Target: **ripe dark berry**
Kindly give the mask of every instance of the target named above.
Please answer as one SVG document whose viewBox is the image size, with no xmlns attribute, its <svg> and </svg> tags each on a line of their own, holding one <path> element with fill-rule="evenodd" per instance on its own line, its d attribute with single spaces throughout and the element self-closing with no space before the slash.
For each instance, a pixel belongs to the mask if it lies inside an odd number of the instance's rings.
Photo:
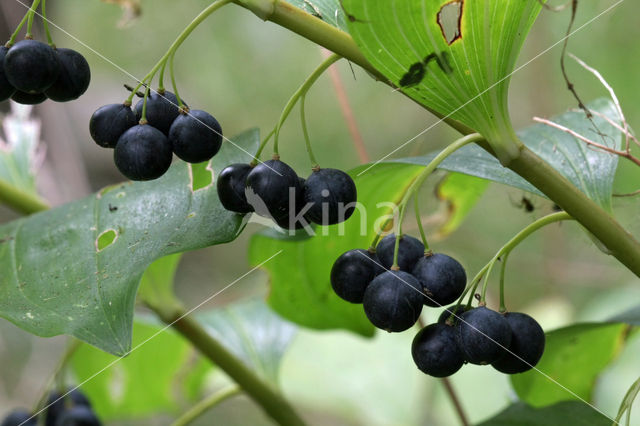
<svg viewBox="0 0 640 426">
<path fill-rule="evenodd" d="M 43 93 L 28 93 L 20 91 L 15 91 L 11 97 L 12 100 L 18 103 L 25 105 L 34 105 L 39 104 L 47 100 L 47 96 Z"/>
<path fill-rule="evenodd" d="M 385 271 L 378 265 L 379 261 L 376 254 L 362 249 L 353 249 L 342 254 L 334 263 L 331 272 L 331 284 L 334 291 L 338 296 L 347 301 L 353 303 L 362 303 L 365 291 L 375 276 Z"/>
<path fill-rule="evenodd" d="M 248 204 L 245 194 L 246 177 L 253 168 L 248 164 L 237 163 L 226 167 L 218 176 L 216 185 L 219 198 L 223 207 L 227 210 L 239 213 L 249 213 L 253 211 L 253 207 Z"/>
<path fill-rule="evenodd" d="M 452 321 L 454 325 L 459 321 L 459 317 L 464 313 L 472 309 L 471 307 L 467 307 L 467 304 L 461 305 L 454 305 L 450 306 L 444 310 L 440 315 L 437 322 L 443 324 L 451 317 L 452 313 L 455 314 Z"/>
<path fill-rule="evenodd" d="M 63 394 L 56 391 L 50 393 L 47 400 L 47 407 L 45 421 L 45 426 L 56 426 L 59 419 L 68 408 L 78 406 L 83 406 L 91 408 L 90 400 L 79 390 L 75 389 L 63 398 L 61 398 Z"/>
<path fill-rule="evenodd" d="M 262 216 L 274 218 L 282 218 L 289 215 L 290 209 L 295 210 L 299 202 L 302 198 L 302 190 L 299 179 L 294 170 L 285 163 L 279 160 L 270 160 L 255 166 L 248 175 L 246 183 L 245 194 L 248 202 L 254 209 L 256 213 Z"/>
<path fill-rule="evenodd" d="M 274 217 L 273 220 L 278 226 L 286 230 L 298 230 L 303 229 L 311 225 L 311 220 L 305 215 L 309 208 L 306 204 L 303 196 L 296 196 L 295 205 L 295 209 L 292 210 L 290 205 L 288 213 L 280 217 Z M 305 180 L 304 178 L 299 177 L 299 187 L 304 189 Z"/>
<path fill-rule="evenodd" d="M 451 375 L 458 371 L 464 364 L 464 358 L 462 352 L 458 346 L 456 340 L 454 327 L 448 325 L 436 323 L 423 328 L 414 338 L 411 349 L 414 362 L 421 371 L 433 377 L 446 377 Z"/>
<path fill-rule="evenodd" d="M 0 426 L 20 426 L 18 425 L 27 426 L 37 426 L 37 419 L 35 418 L 28 420 L 33 416 L 28 411 L 19 409 L 12 412 L 0 423 Z"/>
<path fill-rule="evenodd" d="M 545 343 L 545 335 L 543 330 L 536 320 L 525 313 L 504 313 L 504 317 L 511 329 L 511 345 L 508 347 L 509 351 L 503 351 L 503 355 L 491 364 L 498 371 L 508 374 L 515 374 L 530 370 L 538 363 L 544 351 Z"/>
<path fill-rule="evenodd" d="M 223 140 L 221 127 L 217 120 L 207 112 L 200 110 L 192 110 L 187 114 L 180 114 L 173 122 L 170 128 L 168 136 L 170 142 L 174 153 L 183 160 L 192 163 L 198 163 L 207 161 L 213 157 L 219 150 Z"/>
<path fill-rule="evenodd" d="M 167 139 L 162 132 L 147 124 L 134 126 L 125 132 L 119 139 L 114 151 L 114 160 L 117 167 L 123 175 L 132 180 L 150 180 L 155 179 L 163 175 L 171 165 L 172 155 L 171 147 Z"/>
<path fill-rule="evenodd" d="M 60 65 L 60 73 L 55 81 L 45 92 L 48 98 L 57 102 L 65 102 L 77 99 L 86 92 L 89 86 L 91 78 L 91 74 L 89 65 L 83 55 L 73 49 L 57 48 L 56 52 Z"/>
<path fill-rule="evenodd" d="M 424 256 L 424 245 L 417 239 L 407 235 L 402 235 L 399 246 L 398 257 L 398 265 L 401 270 L 410 272 L 413 268 L 418 260 Z M 381 263 L 387 269 L 391 268 L 393 262 L 395 245 L 396 239 L 395 234 L 389 234 L 380 241 L 376 249 L 376 252 Z"/>
<path fill-rule="evenodd" d="M 89 407 L 83 406 L 74 406 L 74 407 L 64 412 L 57 421 L 56 426 L 99 426 L 102 424 L 97 417 Z"/>
<path fill-rule="evenodd" d="M 433 307 L 440 307 L 452 303 L 458 299 L 464 291 L 466 284 L 466 276 L 464 268 L 454 259 L 444 254 L 437 253 L 430 255 L 426 255 L 419 259 L 413 269 L 412 274 L 421 282 L 425 295 L 425 305 Z"/>
<path fill-rule="evenodd" d="M 59 75 L 61 66 L 57 56 L 53 48 L 46 44 L 35 40 L 21 40 L 11 47 L 5 57 L 4 64 L 4 68 L 5 74 L 9 82 L 18 90 L 29 93 L 41 93 L 53 85 Z"/>
<path fill-rule="evenodd" d="M 7 79 L 4 70 L 4 60 L 7 53 L 9 49 L 4 46 L 0 46 L 0 101 L 3 101 L 11 97 L 16 90 Z"/>
<path fill-rule="evenodd" d="M 352 178 L 346 173 L 340 170 L 328 168 L 315 171 L 308 177 L 304 186 L 304 201 L 310 205 L 306 215 L 312 222 L 322 225 L 329 225 L 339 223 L 344 221 L 350 217 L 355 209 L 355 203 L 357 199 L 357 193 L 355 184 Z"/>
<path fill-rule="evenodd" d="M 173 122 L 179 115 L 178 101 L 176 96 L 172 92 L 166 91 L 162 95 L 157 92 L 151 91 L 147 99 L 146 119 L 149 124 L 159 130 L 167 136 Z M 141 120 L 143 108 L 144 99 L 141 99 L 135 106 L 135 111 L 137 120 Z M 186 103 L 183 100 L 183 103 L 186 107 Z"/>
<path fill-rule="evenodd" d="M 101 107 L 92 114 L 89 125 L 90 134 L 94 141 L 99 145 L 106 148 L 115 148 L 119 138 L 129 129 L 135 126 L 137 122 L 135 114 L 129 106 L 122 104 L 109 104 Z"/>
<path fill-rule="evenodd" d="M 491 364 L 504 354 L 504 348 L 508 348 L 511 342 L 511 329 L 508 323 L 502 314 L 484 307 L 478 307 L 460 315 L 460 321 L 456 324 L 457 333 L 456 335 L 459 346 L 468 362 L 481 365 Z"/>
<path fill-rule="evenodd" d="M 365 290 L 363 301 L 363 305 L 365 313 L 374 326 L 390 332 L 400 332 L 412 327 L 416 322 L 422 310 L 423 300 L 419 282 L 409 273 L 402 271 L 386 271 L 374 279 Z"/>
</svg>

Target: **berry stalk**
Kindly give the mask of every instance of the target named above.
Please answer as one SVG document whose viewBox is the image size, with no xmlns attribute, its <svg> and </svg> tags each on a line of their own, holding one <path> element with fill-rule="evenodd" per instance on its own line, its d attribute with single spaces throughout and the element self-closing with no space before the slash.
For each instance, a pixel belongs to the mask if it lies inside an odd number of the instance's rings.
<svg viewBox="0 0 640 426">
<path fill-rule="evenodd" d="M 54 43 L 50 32 L 49 23 L 46 12 L 46 0 L 42 0 L 42 14 L 43 24 L 47 39 L 48 43 L 51 47 L 55 48 L 55 44 Z"/>
<path fill-rule="evenodd" d="M 431 252 L 426 236 L 422 222 L 420 212 L 418 192 L 416 191 L 414 198 L 414 203 L 415 215 L 422 242 L 425 247 L 425 254 Z"/>
<path fill-rule="evenodd" d="M 5 47 L 10 48 L 15 42 L 19 33 L 27 21 L 29 16 L 29 10 L 25 15 L 12 34 L 10 38 L 5 45 Z"/>
<path fill-rule="evenodd" d="M 34 0 L 31 7 L 28 12 L 28 18 L 26 38 L 28 39 L 32 38 L 32 27 L 35 14 L 36 10 L 39 5 L 41 0 Z"/>
<path fill-rule="evenodd" d="M 179 93 L 175 77 L 174 68 L 174 66 L 175 50 L 171 55 L 169 60 L 170 74 L 171 81 L 174 93 L 178 101 L 178 108 L 181 109 L 184 105 L 179 94 Z"/>
<path fill-rule="evenodd" d="M 313 153 L 311 144 L 308 132 L 305 113 L 305 107 L 306 93 L 300 97 L 300 115 L 303 134 L 305 141 L 307 152 L 312 165 L 312 169 L 316 169 L 320 167 Z"/>
<path fill-rule="evenodd" d="M 262 152 L 266 146 L 268 142 L 275 133 L 275 127 L 263 140 L 258 148 L 255 155 L 254 154 L 254 158 L 250 164 L 253 168 L 254 167 L 260 162 L 259 158 Z"/>
<path fill-rule="evenodd" d="M 199 402 L 177 419 L 171 426 L 186 426 L 194 421 L 206 412 L 225 400 L 242 392 L 241 388 L 237 386 L 231 386 L 214 393 L 208 397 Z"/>
</svg>

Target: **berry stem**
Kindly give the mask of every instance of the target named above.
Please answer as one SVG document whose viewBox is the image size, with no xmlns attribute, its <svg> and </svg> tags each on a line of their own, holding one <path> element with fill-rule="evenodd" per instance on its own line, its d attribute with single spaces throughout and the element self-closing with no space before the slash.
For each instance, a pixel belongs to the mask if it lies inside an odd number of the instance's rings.
<svg viewBox="0 0 640 426">
<path fill-rule="evenodd" d="M 300 97 L 300 107 L 301 123 L 306 146 L 308 155 L 313 169 L 319 168 L 319 165 L 313 153 L 311 144 L 308 132 L 305 114 L 305 107 L 306 93 Z"/>
<path fill-rule="evenodd" d="M 140 124 L 146 124 L 147 120 L 146 121 L 147 102 L 150 91 L 150 87 L 146 87 L 146 88 L 143 100 L 143 104 L 142 113 L 141 115 Z"/>
<path fill-rule="evenodd" d="M 336 54 L 332 54 L 320 64 L 296 91 L 289 100 L 282 112 L 276 127 L 274 143 L 274 154 L 278 155 L 278 147 L 279 135 L 282 125 L 299 99 L 307 93 L 310 88 L 329 66 L 342 58 Z"/>
<path fill-rule="evenodd" d="M 397 226 L 394 250 L 392 270 L 399 270 L 398 259 L 400 242 L 402 238 L 402 225 L 401 221 L 398 221 Z"/>
<path fill-rule="evenodd" d="M 19 33 L 27 21 L 29 14 L 29 10 L 25 15 L 12 34 L 9 40 L 5 45 L 5 47 L 10 48 L 14 44 L 17 37 Z"/>
<path fill-rule="evenodd" d="M 171 55 L 169 61 L 170 73 L 171 81 L 175 96 L 176 96 L 178 103 L 178 107 L 180 110 L 183 106 L 183 103 L 181 99 L 179 94 L 178 89 L 175 78 L 174 69 L 174 64 L 175 50 Z"/>
<path fill-rule="evenodd" d="M 49 23 L 46 12 L 46 0 L 42 0 L 42 14 L 43 24 L 45 31 L 48 43 L 52 48 L 56 47 L 54 43 L 50 32 Z"/>
<path fill-rule="evenodd" d="M 186 426 L 190 424 L 206 412 L 225 400 L 242 392 L 242 390 L 238 385 L 233 385 L 214 393 L 196 404 L 177 419 L 171 426 Z"/>
<path fill-rule="evenodd" d="M 28 12 L 28 16 L 27 31 L 25 38 L 30 39 L 32 38 L 32 27 L 35 14 L 36 10 L 40 3 L 40 0 L 34 0 Z"/>
<path fill-rule="evenodd" d="M 268 142 L 275 133 L 275 127 L 265 138 L 260 144 L 260 145 L 254 157 L 250 164 L 253 168 L 254 167 L 260 162 L 259 158 L 262 152 L 266 146 Z"/>
<path fill-rule="evenodd" d="M 505 276 L 506 266 L 509 253 L 506 253 L 502 258 L 501 264 L 500 283 L 500 312 L 503 313 L 507 311 L 505 300 L 504 288 Z"/>
<path fill-rule="evenodd" d="M 425 248 L 425 255 L 431 252 L 426 236 L 423 226 L 420 213 L 419 201 L 418 192 L 416 191 L 414 198 L 414 204 L 415 214 L 416 220 L 423 244 Z"/>
</svg>

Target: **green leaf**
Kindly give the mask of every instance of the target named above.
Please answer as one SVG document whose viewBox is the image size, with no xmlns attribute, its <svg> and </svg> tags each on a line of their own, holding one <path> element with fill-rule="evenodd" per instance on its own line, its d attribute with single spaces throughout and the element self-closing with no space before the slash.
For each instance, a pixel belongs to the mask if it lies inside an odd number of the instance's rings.
<svg viewBox="0 0 640 426">
<path fill-rule="evenodd" d="M 345 11 L 353 18 L 348 20 L 349 32 L 372 65 L 417 102 L 467 125 L 486 136 L 496 151 L 500 151 L 503 142 L 508 144 L 512 131 L 508 110 L 508 85 L 521 47 L 542 6 L 538 1 L 453 0 L 448 2 L 415 0 L 343 0 Z"/>
<path fill-rule="evenodd" d="M 619 354 L 625 340 L 628 326 L 624 324 L 595 323 L 573 325 L 547 333 L 546 347 L 542 358 L 534 370 L 511 376 L 511 382 L 520 399 L 536 408 L 565 400 L 576 400 L 580 398 L 590 402 L 597 377 L 606 366 Z"/>
<path fill-rule="evenodd" d="M 308 13 L 313 15 L 329 24 L 346 31 L 347 30 L 347 26 L 344 12 L 340 5 L 339 0 L 287 0 L 287 2 L 303 10 Z"/>
<path fill-rule="evenodd" d="M 35 159 L 39 147 L 40 129 L 40 123 L 30 117 L 31 107 L 11 102 L 11 113 L 2 119 L 4 138 L 0 137 L 0 179 L 31 195 L 37 195 L 35 179 L 36 170 Z"/>
<path fill-rule="evenodd" d="M 518 136 L 528 147 L 568 178 L 576 187 L 607 210 L 611 210 L 611 202 L 614 180 L 619 157 L 587 147 L 585 143 L 566 133 L 542 124 L 536 124 L 518 132 Z M 466 174 L 490 180 L 540 195 L 545 196 L 522 178 L 500 164 L 498 160 L 476 145 L 469 145 L 457 151 L 441 163 L 440 168 L 448 171 Z M 592 125 L 581 112 L 569 111 L 551 120 L 584 135 L 593 135 Z M 603 118 L 596 115 L 592 119 L 605 136 L 609 146 L 619 148 L 622 141 L 622 135 L 618 130 Z M 603 115 L 619 124 L 619 118 L 613 103 L 606 99 L 599 99 L 587 105 L 591 110 Z M 437 152 L 425 156 L 406 158 L 387 161 L 391 163 L 398 162 L 408 164 L 427 165 L 437 154 Z M 377 165 L 370 169 L 371 166 L 362 166 L 357 173 L 369 169 L 367 173 L 374 170 Z"/>
<path fill-rule="evenodd" d="M 508 407 L 503 411 L 490 419 L 478 424 L 477 426 L 537 426 L 560 425 L 564 424 L 574 426 L 611 426 L 611 420 L 592 408 L 582 402 L 570 401 L 565 401 L 541 408 L 534 408 L 522 403 L 516 403 Z"/>
<path fill-rule="evenodd" d="M 219 202 L 210 171 L 178 161 L 162 178 L 149 182 L 126 183 L 109 187 L 88 198 L 0 226 L 0 270 L 5 271 L 0 277 L 0 315 L 28 331 L 41 336 L 71 335 L 113 354 L 124 355 L 130 347 L 133 310 L 136 292 L 143 272 L 154 260 L 167 255 L 230 241 L 234 239 L 243 227 L 242 216 L 226 211 Z M 251 156 L 242 150 L 253 152 L 259 143 L 258 131 L 252 130 L 233 139 L 243 150 L 227 142 L 212 161 L 213 173 L 234 162 L 248 162 Z M 196 191 L 192 190 L 192 174 L 209 174 L 210 184 Z M 106 233 L 115 233 L 116 237 L 111 244 L 98 250 L 97 240 Z"/>
<path fill-rule="evenodd" d="M 353 174 L 358 192 L 358 200 L 363 209 L 356 209 L 351 218 L 342 224 L 316 228 L 316 236 L 310 239 L 298 240 L 277 239 L 263 234 L 257 234 L 252 237 L 249 250 L 249 260 L 256 266 L 282 249 L 280 254 L 264 265 L 270 276 L 272 287 L 267 301 L 273 309 L 285 318 L 309 328 L 324 329 L 342 328 L 370 337 L 375 330 L 364 314 L 362 306 L 348 303 L 338 297 L 332 290 L 329 278 L 332 265 L 339 255 L 352 248 L 368 248 L 375 235 L 374 230 L 387 218 L 390 211 L 389 201 L 397 205 L 407 187 L 420 172 L 421 167 L 409 167 L 396 164 L 382 164 L 359 178 Z"/>
<path fill-rule="evenodd" d="M 99 416 L 106 421 L 141 417 L 161 413 L 174 413 L 181 411 L 204 394 L 207 376 L 214 371 L 213 365 L 199 354 L 188 341 L 171 329 L 152 320 L 138 318 L 134 325 L 134 348 L 128 356 L 120 359 L 84 343 L 71 359 L 71 368 L 78 383 L 83 383 L 82 388 L 89 396 Z M 276 383 L 279 364 L 295 333 L 295 327 L 277 316 L 261 300 L 251 300 L 196 314 L 197 320 L 203 324 L 209 333 L 263 377 Z"/>
<path fill-rule="evenodd" d="M 437 232 L 439 238 L 444 238 L 453 232 L 460 226 L 471 210 L 483 195 L 488 186 L 489 181 L 467 175 L 456 173 L 450 173 L 444 180 L 440 182 L 437 188 L 437 194 L 438 198 L 446 203 L 447 207 L 447 214 L 445 223 L 440 226 Z"/>
</svg>

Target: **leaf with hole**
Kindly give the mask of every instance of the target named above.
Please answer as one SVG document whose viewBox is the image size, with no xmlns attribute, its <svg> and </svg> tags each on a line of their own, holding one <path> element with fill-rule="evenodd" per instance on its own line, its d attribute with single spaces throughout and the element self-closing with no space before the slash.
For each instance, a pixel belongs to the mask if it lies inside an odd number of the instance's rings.
<svg viewBox="0 0 640 426">
<path fill-rule="evenodd" d="M 249 161 L 259 142 L 258 131 L 252 130 L 233 138 L 234 144 L 226 143 L 213 160 L 211 169 L 176 162 L 162 178 L 149 182 L 124 183 L 107 188 L 85 199 L 0 226 L 0 269 L 6 272 L 0 276 L 0 315 L 26 330 L 39 336 L 71 335 L 113 354 L 124 355 L 130 348 L 133 311 L 136 292 L 143 272 L 154 260 L 167 255 L 232 241 L 243 228 L 243 217 L 225 210 L 219 202 L 213 181 L 215 174 L 230 163 Z M 197 190 L 193 188 L 194 181 L 198 183 Z"/>
</svg>

